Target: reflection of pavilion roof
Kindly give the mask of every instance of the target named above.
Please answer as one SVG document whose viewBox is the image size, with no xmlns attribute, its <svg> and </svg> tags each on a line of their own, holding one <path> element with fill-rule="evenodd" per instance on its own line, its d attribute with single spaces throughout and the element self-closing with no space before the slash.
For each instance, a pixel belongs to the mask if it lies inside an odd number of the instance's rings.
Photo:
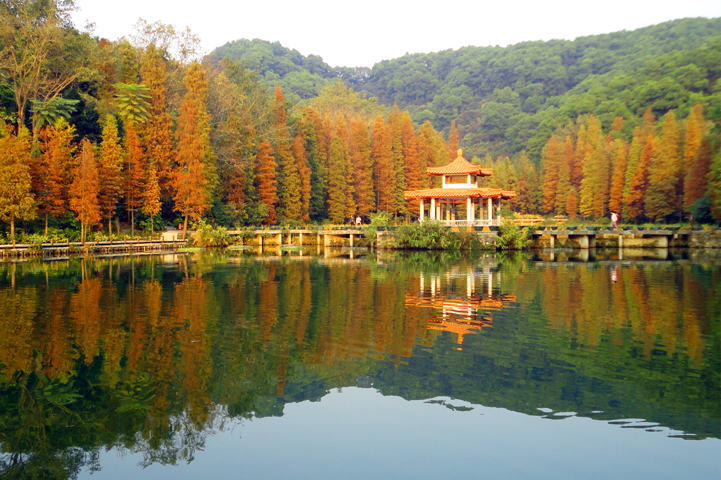
<svg viewBox="0 0 721 480">
<path fill-rule="evenodd" d="M 494 198 L 510 199 L 515 198 L 516 194 L 514 191 L 506 191 L 501 189 L 487 188 L 434 188 L 432 189 L 405 191 L 404 194 L 406 200 L 434 198 Z"/>
<path fill-rule="evenodd" d="M 502 295 L 496 298 L 472 298 L 462 297 L 450 298 L 442 292 L 433 296 L 407 294 L 405 305 L 409 306 L 437 308 L 442 310 L 442 317 L 429 320 L 428 329 L 433 330 L 452 332 L 458 334 L 458 345 L 462 345 L 466 334 L 475 333 L 485 327 L 491 327 L 493 318 L 485 316 L 478 320 L 478 310 L 500 310 L 505 302 L 515 302 L 515 295 Z"/>
</svg>

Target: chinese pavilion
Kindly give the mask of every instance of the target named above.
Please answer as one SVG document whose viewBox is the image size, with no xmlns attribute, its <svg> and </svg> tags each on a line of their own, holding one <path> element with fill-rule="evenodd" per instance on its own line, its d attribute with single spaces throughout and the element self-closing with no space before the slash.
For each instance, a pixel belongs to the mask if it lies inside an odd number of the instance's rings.
<svg viewBox="0 0 721 480">
<path fill-rule="evenodd" d="M 463 158 L 463 151 L 459 149 L 457 158 L 447 165 L 439 167 L 427 167 L 427 175 L 442 176 L 442 188 L 406 191 L 404 193 L 406 200 L 420 200 L 420 221 L 429 218 L 441 221 L 450 226 L 462 225 L 475 226 L 499 225 L 501 219 L 500 215 L 501 199 L 515 199 L 516 192 L 499 189 L 478 187 L 478 177 L 492 176 L 492 171 L 477 165 L 473 165 Z"/>
</svg>

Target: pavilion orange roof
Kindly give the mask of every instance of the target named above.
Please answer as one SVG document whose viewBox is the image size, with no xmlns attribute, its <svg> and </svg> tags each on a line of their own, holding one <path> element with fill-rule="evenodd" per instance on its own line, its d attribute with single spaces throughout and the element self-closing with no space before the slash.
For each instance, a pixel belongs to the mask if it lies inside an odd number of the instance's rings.
<svg viewBox="0 0 721 480">
<path fill-rule="evenodd" d="M 428 199 L 433 198 L 464 198 L 468 197 L 473 198 L 496 198 L 511 199 L 516 197 L 516 191 L 506 191 L 501 189 L 487 188 L 435 188 L 422 190 L 405 191 L 404 196 L 406 200 Z"/>
<path fill-rule="evenodd" d="M 492 175 L 492 170 L 478 165 L 473 165 L 463 158 L 463 150 L 459 149 L 457 158 L 452 162 L 444 166 L 438 167 L 427 167 L 427 174 L 439 176 L 444 175 L 467 175 L 490 176 Z"/>
</svg>

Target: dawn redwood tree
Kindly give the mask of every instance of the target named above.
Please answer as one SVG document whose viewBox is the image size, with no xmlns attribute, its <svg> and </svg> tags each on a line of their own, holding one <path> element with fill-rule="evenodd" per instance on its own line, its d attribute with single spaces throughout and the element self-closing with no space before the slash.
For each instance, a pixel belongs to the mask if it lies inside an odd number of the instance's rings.
<svg viewBox="0 0 721 480">
<path fill-rule="evenodd" d="M 45 217 L 45 235 L 48 231 L 48 216 L 56 218 L 63 216 L 67 211 L 67 190 L 71 179 L 73 156 L 76 147 L 71 142 L 75 134 L 75 128 L 62 117 L 53 126 L 49 126 L 40 131 L 40 136 L 44 150 L 43 154 L 36 159 L 33 171 L 34 192 L 39 205 L 39 213 Z"/>
<path fill-rule="evenodd" d="M 687 208 L 690 209 L 691 206 L 705 195 L 708 187 L 708 183 L 711 172 L 712 156 L 712 144 L 709 136 L 704 137 L 688 172 L 686 186 L 687 186 L 685 199 L 688 204 Z"/>
<path fill-rule="evenodd" d="M 350 145 L 349 145 L 353 174 L 354 199 L 358 210 L 358 214 L 362 216 L 367 216 L 374 210 L 375 200 L 373 185 L 373 169 L 371 153 L 371 146 L 368 127 L 366 122 L 362 119 L 356 119 L 351 122 L 350 129 Z"/>
<path fill-rule="evenodd" d="M 172 119 L 167 109 L 166 65 L 159 50 L 152 42 L 147 48 L 144 56 L 141 71 L 143 82 L 148 88 L 150 108 L 150 116 L 148 121 L 145 125 L 144 136 L 148 154 L 155 166 L 162 197 L 172 197 L 174 175 L 173 170 L 173 146 Z"/>
<path fill-rule="evenodd" d="M 613 170 L 609 200 L 609 210 L 620 214 L 623 203 L 623 191 L 624 187 L 627 163 L 627 148 L 625 142 L 621 139 L 616 139 L 614 143 L 614 153 Z"/>
<path fill-rule="evenodd" d="M 143 148 L 140 143 L 135 126 L 133 122 L 126 122 L 125 148 L 126 158 L 124 172 L 125 176 L 124 183 L 125 204 L 128 212 L 130 213 L 131 235 L 134 235 L 134 214 L 142 204 L 142 196 L 145 186 L 145 157 Z"/>
<path fill-rule="evenodd" d="M 587 139 L 587 134 L 585 126 L 581 125 L 579 129 L 573 159 L 573 163 L 570 169 L 571 171 L 571 183 L 577 191 L 580 189 L 583 176 L 584 161 L 586 153 Z"/>
<path fill-rule="evenodd" d="M 559 214 L 566 214 L 566 201 L 568 196 L 568 192 L 571 187 L 571 179 L 570 175 L 571 171 L 571 166 L 573 162 L 573 145 L 570 136 L 566 136 L 563 155 L 559 157 L 558 174 L 558 182 L 556 192 L 555 211 Z"/>
<path fill-rule="evenodd" d="M 648 183 L 648 169 L 652 160 L 656 155 L 656 150 L 658 143 L 654 136 L 650 135 L 647 138 L 646 145 L 641 153 L 639 161 L 632 178 L 628 194 L 625 198 L 626 208 L 625 216 L 631 220 L 636 221 L 641 218 L 644 212 L 644 203 L 646 191 Z"/>
<path fill-rule="evenodd" d="M 459 138 L 457 130 L 456 122 L 457 121 L 453 120 L 450 127 L 448 143 L 448 149 L 449 155 L 451 160 L 455 160 L 457 156 L 457 151 L 459 147 Z"/>
<path fill-rule="evenodd" d="M 391 139 L 383 119 L 380 115 L 375 118 L 372 135 L 372 150 L 375 193 L 376 193 L 376 211 L 383 211 L 393 214 L 397 211 L 395 203 L 395 177 L 392 160 L 392 152 Z"/>
<path fill-rule="evenodd" d="M 312 173 L 308 162 L 307 153 L 304 146 L 305 141 L 299 133 L 295 138 L 291 146 L 292 154 L 294 161 L 297 166 L 300 180 L 300 204 L 301 218 L 304 222 L 308 222 L 310 218 L 309 214 L 310 210 L 310 201 L 312 192 L 311 177 Z"/>
<path fill-rule="evenodd" d="M 389 213 L 395 214 L 406 214 L 406 205 L 404 193 L 406 189 L 404 166 L 404 157 L 402 139 L 402 115 L 397 105 L 394 105 L 393 110 L 389 113 L 386 126 L 390 138 L 392 163 L 395 180 L 394 185 L 394 211 Z"/>
<path fill-rule="evenodd" d="M 586 133 L 586 137 L 585 156 L 583 162 L 583 177 L 581 181 L 579 208 L 580 214 L 585 218 L 593 217 L 597 213 L 595 207 L 597 197 L 602 193 L 598 191 L 599 178 L 600 174 L 599 170 L 602 169 L 605 141 L 602 135 L 600 122 L 591 114 L 588 123 L 588 129 Z"/>
<path fill-rule="evenodd" d="M 577 200 L 577 196 L 575 188 L 571 187 L 568 194 L 566 204 L 566 211 L 569 219 L 574 220 L 577 218 L 578 211 Z"/>
<path fill-rule="evenodd" d="M 10 128 L 3 123 L 0 123 L 0 221 L 10 222 L 10 234 L 13 238 L 15 234 L 15 220 L 31 220 L 35 218 L 36 212 L 36 207 L 32 192 L 32 180 L 30 172 L 31 154 L 31 142 L 30 133 L 25 127 L 21 126 L 17 136 L 11 133 Z"/>
<path fill-rule="evenodd" d="M 406 112 L 402 115 L 401 138 L 404 163 L 405 189 L 410 190 L 415 190 L 419 189 L 421 184 L 420 179 L 419 158 L 418 151 L 417 140 L 410 114 Z M 408 201 L 406 207 L 409 212 L 417 216 L 420 214 L 419 205 L 416 201 Z"/>
<path fill-rule="evenodd" d="M 277 191 L 278 195 L 278 214 L 283 218 L 291 220 L 301 220 L 302 216 L 301 203 L 301 185 L 299 169 L 292 154 L 287 123 L 287 117 L 285 101 L 280 85 L 276 85 L 275 94 L 275 138 L 274 145 L 275 157 L 278 164 L 278 173 L 277 177 L 278 185 Z"/>
<path fill-rule="evenodd" d="M 542 162 L 544 175 L 543 188 L 543 213 L 550 213 L 554 210 L 556 203 L 556 199 L 559 177 L 559 167 L 562 157 L 560 146 L 555 136 L 552 136 L 545 146 L 542 152 Z M 498 177 L 494 171 L 494 176 Z"/>
<path fill-rule="evenodd" d="M 687 192 L 691 189 L 695 179 L 692 178 L 691 173 L 692 168 L 701 144 L 702 139 L 705 133 L 704 121 L 700 105 L 696 105 L 691 111 L 687 119 L 685 137 L 683 158 L 684 172 L 684 198 L 683 203 L 684 209 L 687 213 L 690 207 L 696 200 L 689 196 Z"/>
<path fill-rule="evenodd" d="M 81 223 L 81 241 L 84 243 L 87 237 L 88 229 L 100 222 L 101 218 L 100 204 L 98 199 L 99 187 L 98 173 L 94 153 L 94 147 L 86 137 L 82 142 L 81 151 L 79 157 L 79 161 L 74 171 L 74 179 L 70 187 L 70 208 L 77 216 Z"/>
<path fill-rule="evenodd" d="M 181 106 L 176 133 L 176 157 L 178 165 L 176 176 L 176 193 L 174 198 L 175 204 L 174 210 L 179 212 L 184 216 L 183 239 L 187 230 L 188 218 L 198 220 L 210 207 L 210 201 L 212 190 L 212 173 L 208 165 L 210 157 L 209 132 L 209 117 L 206 110 L 206 103 L 208 85 L 203 67 L 197 63 L 193 63 L 185 72 L 185 82 L 186 92 Z"/>
<path fill-rule="evenodd" d="M 123 177 L 123 158 L 118 136 L 117 122 L 114 116 L 107 115 L 103 129 L 98 164 L 99 188 L 99 201 L 102 217 L 107 220 L 108 232 L 112 235 L 112 218 L 115 214 L 117 205 L 122 195 Z"/>
<path fill-rule="evenodd" d="M 265 205 L 267 209 L 267 215 L 263 221 L 267 224 L 274 224 L 277 222 L 276 205 L 278 203 L 276 173 L 277 164 L 274 159 L 271 144 L 265 141 L 261 141 L 258 146 L 258 150 L 256 156 L 257 161 L 256 170 L 256 178 L 258 195 L 260 204 Z"/>
<path fill-rule="evenodd" d="M 348 196 L 348 186 L 346 180 L 346 149 L 340 137 L 335 134 L 331 140 L 331 144 L 329 158 L 329 175 L 328 204 L 330 217 L 333 223 L 342 224 L 347 212 L 346 204 Z"/>
<path fill-rule="evenodd" d="M 632 181 L 638 167 L 640 160 L 641 154 L 646 144 L 647 138 L 642 137 L 642 130 L 640 126 L 633 129 L 633 135 L 631 144 L 629 148 L 627 164 L 624 182 L 623 196 L 622 197 L 623 210 L 622 214 L 624 217 L 628 217 L 626 199 L 630 194 Z"/>
<path fill-rule="evenodd" d="M 141 209 L 142 213 L 149 217 L 151 222 L 151 235 L 154 230 L 154 217 L 161 211 L 161 191 L 157 166 L 154 161 L 150 161 L 148 166 L 145 179 L 145 188 L 143 192 L 143 203 Z"/>
</svg>

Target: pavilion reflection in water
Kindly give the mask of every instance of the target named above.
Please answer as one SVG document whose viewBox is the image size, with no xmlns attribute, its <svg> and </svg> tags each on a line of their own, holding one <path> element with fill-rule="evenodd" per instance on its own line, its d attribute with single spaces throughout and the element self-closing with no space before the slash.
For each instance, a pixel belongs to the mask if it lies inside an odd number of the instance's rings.
<svg viewBox="0 0 721 480">
<path fill-rule="evenodd" d="M 462 269 L 457 267 L 442 274 L 420 274 L 418 292 L 406 294 L 406 306 L 425 307 L 435 308 L 441 311 L 441 315 L 428 321 L 427 329 L 451 332 L 457 334 L 457 350 L 462 350 L 465 335 L 474 334 L 485 328 L 492 327 L 493 313 L 509 307 L 516 299 L 515 295 L 500 294 L 501 273 L 492 271 L 490 266 Z"/>
</svg>

